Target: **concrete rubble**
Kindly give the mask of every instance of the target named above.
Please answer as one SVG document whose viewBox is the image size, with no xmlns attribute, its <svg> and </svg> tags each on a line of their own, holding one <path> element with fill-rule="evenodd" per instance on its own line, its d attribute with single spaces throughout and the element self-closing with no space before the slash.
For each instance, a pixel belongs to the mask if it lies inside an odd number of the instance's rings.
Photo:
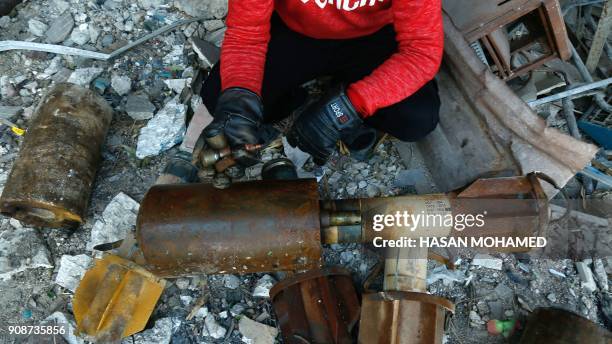
<svg viewBox="0 0 612 344">
<path fill-rule="evenodd" d="M 587 263 L 583 262 L 576 262 L 575 265 L 579 275 L 581 282 L 582 287 L 590 292 L 597 290 L 597 286 L 593 277 L 593 274 Z"/>
<path fill-rule="evenodd" d="M 271 344 L 275 343 L 275 339 L 278 334 L 278 329 L 252 320 L 247 317 L 241 317 L 238 326 L 239 330 L 243 337 L 242 341 L 247 344 Z"/>
<path fill-rule="evenodd" d="M 90 256 L 83 254 L 73 256 L 67 255 L 62 255 L 59 265 L 59 269 L 55 279 L 55 283 L 65 288 L 74 293 L 86 271 L 91 267 L 93 260 Z"/>
<path fill-rule="evenodd" d="M 87 245 L 88 250 L 93 250 L 96 245 L 114 242 L 125 239 L 128 233 L 134 230 L 139 207 L 138 203 L 121 191 L 111 201 L 104 210 L 100 219 L 95 222 L 91 231 L 91 238 Z"/>
<path fill-rule="evenodd" d="M 37 230 L 23 227 L 15 220 L 16 225 L 13 230 L 5 230 L 0 233 L 0 280 L 6 280 L 21 272 L 31 269 L 43 268 L 52 269 L 54 266 L 51 259 L 49 250 Z"/>
<path fill-rule="evenodd" d="M 147 124 L 146 126 L 141 129 L 136 150 L 136 155 L 140 160 L 150 156 L 155 156 L 161 152 L 169 149 L 181 142 L 185 131 L 185 125 L 186 105 L 180 104 L 177 96 L 166 104 Z"/>
<path fill-rule="evenodd" d="M 492 257 L 492 256 L 484 254 L 476 254 L 473 259 L 471 264 L 474 266 L 479 267 L 496 270 L 502 270 L 502 266 L 503 262 L 501 259 Z"/>
<path fill-rule="evenodd" d="M 253 291 L 253 297 L 268 298 L 270 297 L 269 293 L 271 288 L 273 287 L 276 282 L 276 280 L 271 276 L 266 274 L 258 280 L 255 287 Z"/>
<path fill-rule="evenodd" d="M 180 320 L 173 318 L 167 317 L 156 320 L 153 327 L 142 332 L 136 334 L 123 340 L 121 344 L 147 344 L 151 343 L 162 344 L 170 344 L 173 333 L 180 325 Z"/>
<path fill-rule="evenodd" d="M 204 326 L 202 329 L 202 335 L 205 337 L 210 337 L 214 339 L 218 339 L 223 338 L 226 334 L 227 330 L 223 327 L 215 320 L 215 316 L 211 313 L 208 313 L 204 320 Z"/>
<path fill-rule="evenodd" d="M 76 335 L 76 325 L 74 319 L 64 313 L 60 312 L 55 312 L 46 318 L 45 318 L 41 324 L 42 325 L 59 325 L 64 327 L 65 331 L 66 332 L 60 336 L 69 344 L 82 344 L 86 342 Z"/>
<path fill-rule="evenodd" d="M 134 94 L 129 96 L 128 95 L 125 107 L 125 111 L 132 119 L 137 120 L 144 120 L 149 119 L 153 117 L 156 110 L 155 105 L 152 104 L 146 94 Z"/>
</svg>

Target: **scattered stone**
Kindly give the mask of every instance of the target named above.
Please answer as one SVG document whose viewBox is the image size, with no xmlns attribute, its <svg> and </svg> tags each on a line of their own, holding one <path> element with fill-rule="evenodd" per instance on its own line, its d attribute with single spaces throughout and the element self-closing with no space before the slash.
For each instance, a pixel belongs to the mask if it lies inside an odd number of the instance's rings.
<svg viewBox="0 0 612 344">
<path fill-rule="evenodd" d="M 230 310 L 230 314 L 235 317 L 243 313 L 246 308 L 243 304 L 238 303 L 234 305 L 233 305 Z"/>
<path fill-rule="evenodd" d="M 126 113 L 135 120 L 144 120 L 152 118 L 156 109 L 154 105 L 150 102 L 148 96 L 145 94 L 135 94 L 127 97 L 125 108 Z"/>
<path fill-rule="evenodd" d="M 239 330 L 243 337 L 243 342 L 251 344 L 275 344 L 275 339 L 278 334 L 278 330 L 274 327 L 269 326 L 255 321 L 243 315 L 240 319 L 238 326 Z"/>
<path fill-rule="evenodd" d="M 184 290 L 188 288 L 190 284 L 190 280 L 186 278 L 180 278 L 175 281 L 175 284 L 179 290 Z"/>
<path fill-rule="evenodd" d="M 380 191 L 379 187 L 373 184 L 370 184 L 367 186 L 366 193 L 369 198 L 373 198 L 378 196 L 380 195 Z"/>
<path fill-rule="evenodd" d="M 492 256 L 485 254 L 476 254 L 473 259 L 471 265 L 490 269 L 498 270 L 502 270 L 503 261 L 501 259 L 492 257 Z"/>
<path fill-rule="evenodd" d="M 0 28 L 6 29 L 7 28 L 8 28 L 11 23 L 11 20 L 9 16 L 1 16 L 0 19 Z"/>
<path fill-rule="evenodd" d="M 203 337 L 211 337 L 215 339 L 219 339 L 224 337 L 226 333 L 226 329 L 220 325 L 218 323 L 215 319 L 214 315 L 210 312 L 205 318 L 205 324 L 202 330 Z"/>
<path fill-rule="evenodd" d="M 102 47 L 108 47 L 114 43 L 114 37 L 111 35 L 104 35 L 101 40 L 100 43 Z"/>
<path fill-rule="evenodd" d="M 547 298 L 550 302 L 555 303 L 557 302 L 557 297 L 555 293 L 549 293 L 547 296 Z"/>
<path fill-rule="evenodd" d="M 96 78 L 103 72 L 103 68 L 92 67 L 84 68 L 76 69 L 70 76 L 67 81 L 67 82 L 75 84 L 86 87 L 88 87 L 91 82 Z"/>
<path fill-rule="evenodd" d="M 35 36 L 40 37 L 44 36 L 46 31 L 47 31 L 48 27 L 46 24 L 38 20 L 34 19 L 30 19 L 28 22 L 28 28 L 30 32 L 31 33 Z"/>
<path fill-rule="evenodd" d="M 55 8 L 58 12 L 63 12 L 69 9 L 70 8 L 70 4 L 66 1 L 62 0 L 54 0 L 52 1 Z"/>
<path fill-rule="evenodd" d="M 66 11 L 55 19 L 51 24 L 49 28 L 46 33 L 46 40 L 48 43 L 55 44 L 60 43 L 64 41 L 68 38 L 72 31 L 75 25 L 74 20 L 70 12 Z"/>
<path fill-rule="evenodd" d="M 485 324 L 485 321 L 483 321 L 479 314 L 475 311 L 471 310 L 469 313 L 470 326 L 473 327 L 480 327 Z"/>
<path fill-rule="evenodd" d="M 53 268 L 50 257 L 50 254 L 44 242 L 37 231 L 31 228 L 16 228 L 13 230 L 6 230 L 0 233 L 0 280 L 8 280 L 14 275 L 29 269 L 42 268 Z"/>
<path fill-rule="evenodd" d="M 566 278 L 566 276 L 565 274 L 554 269 L 550 268 L 548 271 L 553 275 L 554 275 L 561 278 Z"/>
<path fill-rule="evenodd" d="M 254 289 L 253 293 L 253 297 L 269 298 L 269 292 L 270 290 L 276 282 L 276 280 L 271 276 L 266 274 L 258 280 Z"/>
<path fill-rule="evenodd" d="M 199 319 L 204 319 L 209 313 L 208 308 L 206 307 L 200 307 L 196 313 L 195 312 L 195 317 Z"/>
<path fill-rule="evenodd" d="M 166 79 L 168 80 L 163 80 L 165 84 L 177 94 L 181 94 L 183 90 L 191 80 L 192 79 Z"/>
<path fill-rule="evenodd" d="M 213 18 L 222 18 L 226 16 L 228 8 L 228 0 L 208 0 L 204 2 L 197 0 L 175 0 L 175 6 L 180 10 L 193 17 L 200 17 L 211 18 L 211 14 Z"/>
<path fill-rule="evenodd" d="M 504 283 L 500 283 L 495 287 L 494 291 L 499 298 L 502 299 L 511 299 L 514 293 L 514 291 Z"/>
<path fill-rule="evenodd" d="M 180 320 L 167 317 L 169 318 L 163 318 L 156 320 L 153 328 L 144 331 L 136 334 L 123 340 L 121 344 L 148 344 L 152 343 L 161 344 L 170 344 L 173 332 L 180 326 Z"/>
<path fill-rule="evenodd" d="M 590 292 L 597 290 L 597 286 L 593 277 L 593 274 L 591 270 L 585 262 L 574 262 L 581 282 L 582 289 L 583 288 Z"/>
<path fill-rule="evenodd" d="M 187 307 L 192 303 L 193 299 L 194 298 L 188 295 L 180 295 L 179 298 L 181 301 L 183 305 L 183 306 Z"/>
<path fill-rule="evenodd" d="M 96 245 L 114 242 L 125 239 L 128 233 L 134 229 L 139 207 L 139 203 L 134 200 L 122 192 L 119 192 L 111 201 L 104 210 L 101 218 L 94 223 L 91 233 L 91 239 L 87 245 L 87 250 L 93 250 Z"/>
<path fill-rule="evenodd" d="M 126 76 L 122 76 L 115 74 L 113 74 L 111 78 L 111 85 L 113 89 L 114 89 L 116 93 L 122 96 L 128 93 L 131 89 L 131 80 L 130 78 Z"/>
<path fill-rule="evenodd" d="M 602 259 L 595 259 L 593 262 L 593 270 L 597 279 L 597 282 L 601 290 L 606 292 L 609 290 L 608 277 L 605 269 L 604 264 Z"/>
<path fill-rule="evenodd" d="M 90 40 L 89 28 L 87 23 L 83 23 L 73 30 L 70 36 L 71 40 L 78 45 L 83 45 L 89 42 Z"/>
<path fill-rule="evenodd" d="M 448 270 L 445 265 L 439 265 L 432 270 L 427 277 L 427 284 L 430 285 L 438 281 L 438 280 L 442 280 L 443 284 L 446 286 L 451 286 L 454 282 L 463 283 L 466 278 L 465 273 L 459 270 Z"/>
<path fill-rule="evenodd" d="M 224 280 L 224 286 L 227 288 L 232 289 L 236 289 L 240 286 L 241 282 L 241 280 L 237 277 L 235 275 L 231 275 L 227 274 L 229 275 L 224 275 L 223 282 Z"/>
<path fill-rule="evenodd" d="M 346 185 L 346 190 L 348 194 L 348 195 L 352 196 L 355 195 L 356 191 L 358 187 L 358 185 L 357 184 L 353 182 L 349 182 L 347 186 Z"/>
<path fill-rule="evenodd" d="M 17 106 L 4 106 L 0 105 L 0 118 L 11 120 L 21 112 L 22 112 L 22 108 Z"/>
<path fill-rule="evenodd" d="M 517 265 L 517 267 L 521 270 L 526 273 L 530 273 L 531 271 L 531 270 L 527 264 L 520 262 Z"/>
<path fill-rule="evenodd" d="M 490 301 L 487 303 L 488 309 L 489 307 L 490 317 L 492 319 L 502 319 L 504 316 L 503 306 L 501 301 L 497 300 L 493 300 L 495 301 Z"/>
<path fill-rule="evenodd" d="M 70 255 L 64 255 L 61 257 L 59 270 L 55 279 L 55 283 L 69 290 L 74 293 L 80 282 L 83 276 L 92 263 L 93 259 L 89 256 L 84 254 L 72 256 Z"/>
<path fill-rule="evenodd" d="M 65 331 L 61 336 L 68 344 L 83 344 L 85 341 L 76 335 L 76 325 L 73 318 L 69 315 L 65 314 L 61 312 L 54 312 L 42 321 L 41 325 L 58 325 L 62 326 Z"/>
<path fill-rule="evenodd" d="M 141 130 L 138 140 L 136 155 L 139 159 L 143 159 L 149 156 L 154 156 L 165 150 L 169 149 L 182 141 L 183 135 L 185 131 L 185 124 L 186 106 L 179 103 L 179 96 L 177 96 L 166 104 L 164 108 L 157 113 Z"/>
</svg>

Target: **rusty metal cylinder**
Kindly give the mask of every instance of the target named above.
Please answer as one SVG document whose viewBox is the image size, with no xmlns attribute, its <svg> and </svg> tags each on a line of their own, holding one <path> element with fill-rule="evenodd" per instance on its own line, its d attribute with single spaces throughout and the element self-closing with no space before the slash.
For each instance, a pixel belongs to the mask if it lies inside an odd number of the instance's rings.
<svg viewBox="0 0 612 344">
<path fill-rule="evenodd" d="M 149 190 L 142 201 L 137 222 L 137 239 L 148 269 L 162 277 L 168 277 L 204 273 L 242 273 L 307 270 L 319 267 L 321 263 L 321 242 L 317 185 L 314 179 L 290 181 L 258 181 L 232 184 L 228 189 L 220 190 L 206 184 L 174 185 L 156 185 Z"/>
<path fill-rule="evenodd" d="M 0 210 L 3 214 L 17 219 L 29 225 L 48 227 L 73 227 L 79 225 L 83 220 L 97 170 L 101 160 L 101 149 L 112 118 L 112 110 L 105 100 L 91 91 L 76 85 L 63 83 L 56 86 L 43 98 L 36 111 L 26 134 L 18 157 L 13 166 L 0 199 Z"/>
</svg>

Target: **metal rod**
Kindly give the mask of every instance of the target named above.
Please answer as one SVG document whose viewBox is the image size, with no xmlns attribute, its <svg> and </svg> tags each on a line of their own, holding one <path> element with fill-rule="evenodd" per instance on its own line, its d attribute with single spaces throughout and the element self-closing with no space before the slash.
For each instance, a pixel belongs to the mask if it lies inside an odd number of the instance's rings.
<svg viewBox="0 0 612 344">
<path fill-rule="evenodd" d="M 611 27 L 612 27 L 612 0 L 608 0 L 604 5 L 597 28 L 592 41 L 590 50 L 585 64 L 589 72 L 593 73 L 598 64 Z"/>
<path fill-rule="evenodd" d="M 568 90 L 549 96 L 532 101 L 528 102 L 529 107 L 533 107 L 552 102 L 578 94 L 592 90 L 605 87 L 612 83 L 612 77 L 606 79 L 595 82 L 593 82 Z"/>
<path fill-rule="evenodd" d="M 599 182 L 603 183 L 609 186 L 612 186 L 612 176 L 605 174 L 591 166 L 588 166 L 583 169 L 580 173 Z"/>
</svg>

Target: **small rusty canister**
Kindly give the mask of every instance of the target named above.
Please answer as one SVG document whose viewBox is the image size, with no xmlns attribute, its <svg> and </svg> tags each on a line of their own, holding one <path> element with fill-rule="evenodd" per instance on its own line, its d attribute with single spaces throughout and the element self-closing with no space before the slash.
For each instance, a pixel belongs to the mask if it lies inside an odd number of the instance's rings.
<svg viewBox="0 0 612 344">
<path fill-rule="evenodd" d="M 359 300 L 350 275 L 347 270 L 336 267 L 331 267 L 297 274 L 278 283 L 269 291 L 285 343 L 290 344 L 310 343 L 315 344 L 350 344 L 355 342 L 351 332 L 359 320 L 360 310 Z"/>
<path fill-rule="evenodd" d="M 385 292 L 366 294 L 362 300 L 362 316 L 360 320 L 359 344 L 441 344 L 443 340 L 445 320 L 447 311 L 454 312 L 454 305 L 449 301 L 443 298 L 423 293 L 415 292 L 385 291 Z"/>
<path fill-rule="evenodd" d="M 0 210 L 3 214 L 17 219 L 29 225 L 48 227 L 75 227 L 82 222 L 101 157 L 101 149 L 112 118 L 112 110 L 106 101 L 91 91 L 76 85 L 63 83 L 53 88 L 39 104 L 24 139 L 19 156 L 13 166 L 0 199 Z"/>
<path fill-rule="evenodd" d="M 137 238 L 147 269 L 163 277 L 168 277 L 202 273 L 244 273 L 304 270 L 319 268 L 321 261 L 321 250 L 318 193 L 316 181 L 311 179 L 294 181 L 258 181 L 233 184 L 223 191 L 206 184 L 172 185 L 156 185 L 149 190 L 142 201 L 137 222 Z"/>
</svg>

